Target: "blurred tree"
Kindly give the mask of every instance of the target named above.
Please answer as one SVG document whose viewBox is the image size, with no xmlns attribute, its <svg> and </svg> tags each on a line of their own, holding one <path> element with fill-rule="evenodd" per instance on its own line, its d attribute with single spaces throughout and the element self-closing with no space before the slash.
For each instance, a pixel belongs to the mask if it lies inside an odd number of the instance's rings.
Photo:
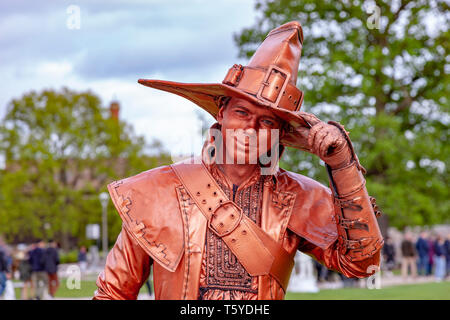
<svg viewBox="0 0 450 320">
<path fill-rule="evenodd" d="M 257 46 L 271 29 L 291 20 L 298 20 L 303 26 L 304 40 L 299 76 L 300 89 L 306 94 L 302 110 L 318 115 L 324 121 L 333 120 L 341 122 L 351 134 L 352 141 L 363 166 L 367 169 L 367 184 L 369 193 L 377 198 L 377 202 L 389 218 L 391 224 L 401 228 L 408 225 L 423 225 L 449 222 L 449 149 L 448 142 L 450 117 L 449 112 L 449 17 L 448 2 L 432 0 L 361 1 L 357 0 L 281 0 L 275 1 L 259 0 L 255 8 L 260 14 L 254 26 L 244 29 L 234 36 L 242 57 L 251 57 Z M 282 166 L 290 170 L 300 172 L 326 183 L 326 173 L 316 157 L 290 148 L 283 158 Z"/>
<path fill-rule="evenodd" d="M 152 146 L 158 149 L 161 156 L 148 157 L 142 152 L 146 146 L 143 138 L 134 134 L 131 126 L 109 115 L 109 109 L 102 107 L 100 99 L 91 92 L 75 92 L 65 88 L 60 91 L 45 90 L 39 93 L 31 92 L 11 101 L 8 106 L 7 114 L 0 124 L 0 153 L 4 158 L 4 168 L 0 175 L 0 230 L 8 239 L 23 240 L 31 237 L 54 238 L 61 242 L 66 249 L 69 245 L 69 239 L 76 238 L 81 241 L 85 241 L 85 226 L 90 223 L 101 223 L 101 207 L 98 196 L 100 192 L 106 191 L 106 184 L 116 179 L 123 178 L 168 162 L 170 157 L 164 155 L 162 146 L 156 142 Z M 121 220 L 110 202 L 108 212 L 109 235 L 110 241 L 115 240 L 121 228 Z"/>
</svg>

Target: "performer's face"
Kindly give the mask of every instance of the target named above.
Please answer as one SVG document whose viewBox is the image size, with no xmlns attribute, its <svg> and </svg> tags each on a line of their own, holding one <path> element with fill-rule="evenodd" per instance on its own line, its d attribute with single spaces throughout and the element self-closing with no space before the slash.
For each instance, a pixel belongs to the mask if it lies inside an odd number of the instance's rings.
<svg viewBox="0 0 450 320">
<path fill-rule="evenodd" d="M 232 158 L 234 163 L 256 164 L 260 156 L 267 153 L 273 146 L 277 145 L 281 134 L 280 130 L 282 126 L 283 121 L 274 115 L 269 109 L 258 106 L 246 100 L 237 98 L 232 98 L 225 107 L 221 108 L 218 114 L 217 119 L 222 129 L 223 145 L 228 160 Z M 231 163 L 227 160 L 226 163 Z"/>
</svg>

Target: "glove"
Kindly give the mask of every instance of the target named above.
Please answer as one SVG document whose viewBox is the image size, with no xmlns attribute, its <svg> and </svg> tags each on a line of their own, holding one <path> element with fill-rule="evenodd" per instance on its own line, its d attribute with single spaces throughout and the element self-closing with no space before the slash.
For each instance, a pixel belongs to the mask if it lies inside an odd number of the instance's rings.
<svg viewBox="0 0 450 320">
<path fill-rule="evenodd" d="M 299 114 L 311 127 L 300 126 L 296 128 L 290 127 L 283 135 L 281 139 L 282 144 L 306 151 L 316 155 L 326 163 L 333 169 L 339 169 L 349 164 L 352 159 L 352 152 L 349 147 L 349 143 L 341 128 L 336 126 L 334 122 L 326 123 L 322 121 L 312 114 L 304 112 L 299 112 Z"/>
</svg>

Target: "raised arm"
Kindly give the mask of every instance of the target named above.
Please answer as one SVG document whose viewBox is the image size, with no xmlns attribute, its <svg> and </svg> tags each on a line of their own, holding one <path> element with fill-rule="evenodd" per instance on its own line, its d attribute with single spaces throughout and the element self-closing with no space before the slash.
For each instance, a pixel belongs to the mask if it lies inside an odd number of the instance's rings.
<svg viewBox="0 0 450 320">
<path fill-rule="evenodd" d="M 333 197 L 338 234 L 338 238 L 336 242 L 326 249 L 322 249 L 303 239 L 300 243 L 299 250 L 310 254 L 330 269 L 336 270 L 349 277 L 366 277 L 376 271 L 380 261 L 380 252 L 384 242 L 376 218 L 380 213 L 374 199 L 368 195 L 363 174 L 365 170 L 360 164 L 354 151 L 349 137 L 343 126 L 335 122 L 324 123 L 311 114 L 303 113 L 306 120 L 311 124 L 311 128 L 304 130 L 304 143 L 310 151 L 320 157 L 327 165 Z"/>
</svg>

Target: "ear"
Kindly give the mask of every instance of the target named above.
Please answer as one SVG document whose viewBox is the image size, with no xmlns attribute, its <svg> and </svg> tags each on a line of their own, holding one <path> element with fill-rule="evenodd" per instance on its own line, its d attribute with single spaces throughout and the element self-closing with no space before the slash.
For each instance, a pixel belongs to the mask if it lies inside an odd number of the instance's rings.
<svg viewBox="0 0 450 320">
<path fill-rule="evenodd" d="M 233 97 L 222 97 L 223 100 L 221 100 L 220 107 L 217 116 L 217 121 L 221 126 L 222 124 L 225 110 L 229 104 L 232 99 L 233 101 Z"/>
<path fill-rule="evenodd" d="M 280 127 L 279 131 L 280 129 L 279 139 L 281 140 L 284 136 L 289 130 L 289 122 L 288 124 L 285 120 L 279 119 L 280 123 L 281 123 Z"/>
<path fill-rule="evenodd" d="M 217 114 L 217 122 L 221 125 L 222 125 L 223 119 L 224 110 L 226 109 L 223 105 L 219 110 Z"/>
</svg>

